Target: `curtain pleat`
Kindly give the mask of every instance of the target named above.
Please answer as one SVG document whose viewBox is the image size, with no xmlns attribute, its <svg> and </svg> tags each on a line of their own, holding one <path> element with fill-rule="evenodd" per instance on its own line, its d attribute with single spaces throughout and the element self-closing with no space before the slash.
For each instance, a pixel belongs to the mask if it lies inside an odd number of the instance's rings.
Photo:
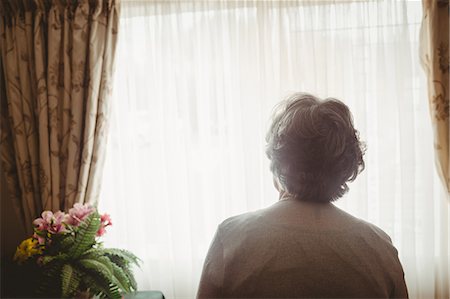
<svg viewBox="0 0 450 299">
<path fill-rule="evenodd" d="M 119 17 L 119 1 L 109 0 L 52 1 L 40 0 L 1 1 L 0 17 L 1 56 L 5 81 L 6 97 L 2 97 L 2 159 L 10 194 L 16 203 L 28 232 L 32 232 L 31 221 L 45 209 L 56 211 L 68 209 L 76 202 L 97 203 L 103 160 L 109 117 L 109 101 Z"/>
<path fill-rule="evenodd" d="M 448 198 L 450 201 L 450 158 L 449 141 L 450 137 L 449 106 L 449 74 L 450 70 L 449 57 L 449 0 L 422 0 L 423 8 L 423 17 L 420 35 L 420 54 L 422 65 L 426 73 L 428 81 L 428 97 L 431 119 L 434 131 L 434 142 L 436 167 L 440 177 L 448 193 Z"/>
</svg>

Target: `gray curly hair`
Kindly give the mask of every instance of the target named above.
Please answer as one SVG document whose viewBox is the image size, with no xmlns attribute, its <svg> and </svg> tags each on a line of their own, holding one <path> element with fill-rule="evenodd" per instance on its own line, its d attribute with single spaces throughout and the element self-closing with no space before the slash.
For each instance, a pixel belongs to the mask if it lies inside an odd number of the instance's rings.
<svg viewBox="0 0 450 299">
<path fill-rule="evenodd" d="M 355 180 L 358 174 L 365 168 L 363 157 L 366 148 L 359 138 L 359 133 L 354 127 L 351 113 L 345 104 L 334 98 L 321 99 L 312 95 L 304 93 L 295 93 L 275 107 L 271 126 L 266 137 L 267 144 L 266 153 L 271 162 L 270 167 L 273 174 L 283 189 L 300 200 L 318 202 L 331 202 L 343 196 L 348 190 L 347 182 Z"/>
</svg>

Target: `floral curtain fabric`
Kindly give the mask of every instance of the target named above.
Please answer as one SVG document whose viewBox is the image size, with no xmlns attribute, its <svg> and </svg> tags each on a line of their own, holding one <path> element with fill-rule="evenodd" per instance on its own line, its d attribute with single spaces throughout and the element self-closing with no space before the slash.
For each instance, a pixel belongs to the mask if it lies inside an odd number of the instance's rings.
<svg viewBox="0 0 450 299">
<path fill-rule="evenodd" d="M 449 0 L 423 0 L 423 10 L 424 16 L 422 22 L 420 41 L 420 54 L 423 67 L 427 75 L 428 81 L 428 93 L 431 116 L 434 131 L 436 162 L 438 172 L 448 193 L 450 193 L 450 162 L 449 158 L 450 154 L 449 149 L 449 80 Z"/>
<path fill-rule="evenodd" d="M 120 4 L 114 0 L 47 1 L 43 0 L 9 0 L 0 2 L 0 15 L 1 91 L 1 156 L 8 187 L 8 193 L 21 215 L 23 223 L 29 223 L 43 210 L 63 210 L 77 202 L 88 202 L 96 204 L 99 192 L 99 185 L 102 169 L 108 123 L 113 65 L 116 46 Z"/>
</svg>

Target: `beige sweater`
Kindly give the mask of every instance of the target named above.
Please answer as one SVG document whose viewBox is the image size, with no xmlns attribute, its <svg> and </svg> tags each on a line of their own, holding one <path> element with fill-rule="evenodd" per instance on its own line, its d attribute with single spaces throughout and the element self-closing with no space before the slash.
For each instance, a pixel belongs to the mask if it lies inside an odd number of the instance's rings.
<svg viewBox="0 0 450 299">
<path fill-rule="evenodd" d="M 198 292 L 198 298 L 364 298 L 408 298 L 403 272 L 397 253 L 388 235 L 376 226 L 356 218 L 339 209 L 332 204 L 319 204 L 300 202 L 293 199 L 280 201 L 265 209 L 229 218 L 219 226 L 206 258 Z"/>
</svg>

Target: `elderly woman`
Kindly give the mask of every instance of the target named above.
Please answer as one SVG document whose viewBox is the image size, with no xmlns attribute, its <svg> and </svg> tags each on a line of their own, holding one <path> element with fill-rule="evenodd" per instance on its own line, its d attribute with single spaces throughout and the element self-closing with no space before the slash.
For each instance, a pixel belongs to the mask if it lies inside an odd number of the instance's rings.
<svg viewBox="0 0 450 299">
<path fill-rule="evenodd" d="M 219 226 L 206 258 L 197 296 L 204 298 L 407 298 L 408 294 L 404 279 L 404 274 L 396 250 L 387 234 L 374 225 L 352 216 L 331 204 L 349 190 L 346 182 L 353 181 L 364 168 L 363 147 L 353 126 L 351 113 L 346 105 L 335 99 L 322 100 L 308 94 L 297 93 L 292 96 L 277 107 L 267 138 L 267 154 L 270 160 L 275 186 L 279 192 L 279 201 L 267 208 L 227 219 Z"/>
</svg>

